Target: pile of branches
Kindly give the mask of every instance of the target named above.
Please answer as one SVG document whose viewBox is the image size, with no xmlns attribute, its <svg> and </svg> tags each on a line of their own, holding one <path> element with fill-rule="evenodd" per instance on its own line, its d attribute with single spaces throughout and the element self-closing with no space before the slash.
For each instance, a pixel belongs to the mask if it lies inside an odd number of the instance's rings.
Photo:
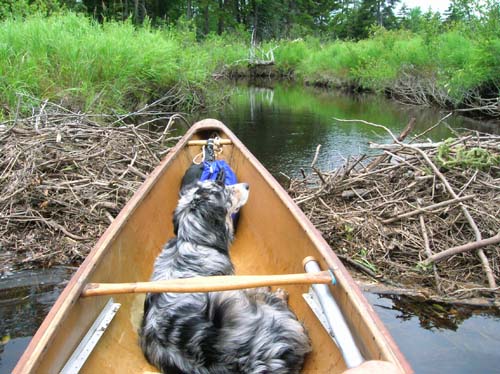
<svg viewBox="0 0 500 374">
<path fill-rule="evenodd" d="M 44 101 L 33 111 L 33 115 L 23 119 L 15 118 L 0 124 L 0 274 L 16 269 L 57 265 L 77 265 L 83 260 L 97 240 L 177 138 L 168 138 L 169 129 L 175 119 L 180 117 L 171 113 L 161 112 L 153 105 L 147 106 L 137 112 L 124 115 L 89 115 L 73 112 L 58 105 Z"/>
<path fill-rule="evenodd" d="M 343 166 L 330 172 L 321 171 L 312 163 L 313 173 L 290 181 L 289 193 L 321 232 L 338 256 L 348 265 L 373 279 L 398 289 L 440 300 L 480 298 L 486 299 L 500 295 L 497 283 L 500 273 L 500 136 L 477 133 L 461 134 L 453 139 L 437 143 L 430 142 L 416 143 L 418 136 L 406 143 L 402 142 L 413 126 L 413 120 L 398 138 L 382 125 L 359 121 L 371 126 L 381 127 L 390 133 L 394 140 L 392 144 L 371 144 L 372 148 L 380 149 L 382 153 L 370 156 L 364 155 L 346 161 Z"/>
<path fill-rule="evenodd" d="M 500 104 L 499 87 L 493 83 L 487 91 L 485 88 L 479 89 L 473 89 L 465 93 L 459 104 L 454 102 L 446 88 L 439 85 L 437 77 L 432 76 L 428 77 L 424 76 L 413 71 L 401 73 L 397 81 L 387 90 L 387 94 L 394 99 L 406 104 L 417 105 L 437 105 L 443 108 L 453 108 L 455 112 L 459 112 L 468 115 L 484 116 L 494 118 L 500 117 Z"/>
</svg>

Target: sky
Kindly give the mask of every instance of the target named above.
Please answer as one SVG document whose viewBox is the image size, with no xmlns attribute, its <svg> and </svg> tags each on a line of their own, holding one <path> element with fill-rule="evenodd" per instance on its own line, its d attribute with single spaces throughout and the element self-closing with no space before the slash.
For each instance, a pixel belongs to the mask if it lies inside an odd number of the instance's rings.
<svg viewBox="0 0 500 374">
<path fill-rule="evenodd" d="M 402 0 L 400 4 L 405 3 L 409 9 L 418 6 L 422 7 L 421 8 L 424 12 L 428 10 L 429 6 L 431 7 L 433 11 L 438 11 L 442 13 L 447 9 L 450 2 L 449 0 Z"/>
</svg>

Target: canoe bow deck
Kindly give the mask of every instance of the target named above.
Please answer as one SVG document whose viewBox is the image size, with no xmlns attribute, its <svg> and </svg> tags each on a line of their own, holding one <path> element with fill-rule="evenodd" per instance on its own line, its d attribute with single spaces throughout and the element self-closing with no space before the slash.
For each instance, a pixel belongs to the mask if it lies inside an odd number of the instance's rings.
<svg viewBox="0 0 500 374">
<path fill-rule="evenodd" d="M 231 255 L 238 275 L 303 273 L 301 260 L 310 254 L 318 259 L 322 269 L 333 269 L 338 283 L 330 288 L 341 308 L 361 351 L 366 359 L 393 362 L 404 374 L 413 372 L 386 329 L 347 271 L 322 237 L 283 189 L 237 138 L 219 121 L 207 119 L 194 125 L 150 175 L 99 240 L 60 296 L 42 324 L 15 368 L 14 373 L 54 373 L 59 372 L 109 300 L 109 296 L 81 298 L 80 294 L 87 283 L 136 282 L 149 280 L 155 258 L 166 241 L 173 236 L 171 215 L 177 203 L 180 181 L 184 173 L 200 150 L 200 145 L 188 145 L 188 140 L 205 140 L 215 132 L 220 138 L 230 140 L 230 144 L 224 145 L 221 157 L 229 163 L 240 181 L 249 183 L 251 190 L 249 201 L 242 210 L 236 238 L 231 249 Z M 137 333 L 142 315 L 144 295 L 124 294 L 113 297 L 121 307 L 82 369 L 81 373 L 142 373 L 159 371 L 147 363 L 139 347 Z M 314 350 L 307 357 L 302 373 L 341 373 L 346 369 L 341 354 L 301 296 L 309 290 L 307 285 L 286 286 L 290 295 L 289 304 L 308 330 Z"/>
</svg>

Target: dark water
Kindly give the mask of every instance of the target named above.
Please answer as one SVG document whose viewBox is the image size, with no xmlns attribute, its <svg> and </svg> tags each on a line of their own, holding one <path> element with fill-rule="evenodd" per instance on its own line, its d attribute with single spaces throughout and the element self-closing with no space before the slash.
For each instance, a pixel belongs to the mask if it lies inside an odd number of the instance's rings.
<svg viewBox="0 0 500 374">
<path fill-rule="evenodd" d="M 279 179 L 281 171 L 288 175 L 297 175 L 301 166 L 307 172 L 318 144 L 323 144 L 318 163 L 323 169 L 330 169 L 342 163 L 344 158 L 369 151 L 368 142 L 387 142 L 392 140 L 385 132 L 366 125 L 336 122 L 333 117 L 348 119 L 362 119 L 388 126 L 396 135 L 402 130 L 411 117 L 418 118 L 414 134 L 420 133 L 447 114 L 426 108 L 402 106 L 380 97 L 364 96 L 354 98 L 341 94 L 280 84 L 274 87 L 258 88 L 239 87 L 234 89 L 229 103 L 220 110 L 207 116 L 220 119 L 229 126 L 263 164 Z M 417 373 L 500 373 L 500 319 L 498 312 L 482 309 L 453 308 L 444 313 L 441 307 L 425 308 L 423 303 L 416 303 L 409 299 L 382 297 L 372 294 L 366 294 L 405 355 Z M 9 373 L 17 361 L 75 269 L 71 268 L 57 268 L 49 270 L 20 272 L 0 278 L 0 373 Z M 460 117 L 452 117 L 445 122 L 453 128 L 466 127 L 482 131 L 499 132 L 499 126 L 476 123 Z M 441 125 L 427 135 L 432 139 L 439 140 L 448 137 L 453 132 L 445 125 Z"/>
<path fill-rule="evenodd" d="M 364 293 L 388 329 L 396 342 L 416 373 L 436 374 L 449 373 L 459 374 L 474 373 L 500 373 L 500 311 L 496 309 L 483 309 L 427 303 L 406 297 L 392 296 L 381 296 L 369 293 Z"/>
<path fill-rule="evenodd" d="M 75 270 L 75 268 L 63 267 L 57 267 L 50 270 L 32 270 L 18 272 L 0 277 L 0 373 L 10 373 L 34 334 L 56 300 L 60 293 Z"/>
</svg>

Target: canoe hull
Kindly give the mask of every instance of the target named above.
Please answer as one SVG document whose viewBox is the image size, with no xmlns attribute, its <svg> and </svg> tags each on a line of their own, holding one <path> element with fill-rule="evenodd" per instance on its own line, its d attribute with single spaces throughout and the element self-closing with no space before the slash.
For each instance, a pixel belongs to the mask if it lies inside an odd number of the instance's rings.
<svg viewBox="0 0 500 374">
<path fill-rule="evenodd" d="M 230 164 L 240 181 L 249 183 L 251 190 L 249 201 L 242 210 L 237 234 L 230 252 L 238 275 L 302 273 L 302 258 L 312 255 L 318 259 L 323 269 L 333 269 L 338 283 L 330 289 L 340 305 L 365 358 L 394 362 L 405 374 L 413 372 L 387 331 L 349 274 L 321 236 L 278 183 L 234 135 L 218 121 L 206 120 L 194 125 L 151 174 L 100 239 L 61 295 L 40 328 L 16 367 L 14 373 L 53 373 L 59 371 L 110 298 L 106 296 L 79 298 L 82 288 L 89 282 L 137 282 L 149 279 L 154 260 L 165 242 L 173 236 L 172 213 L 177 203 L 180 180 L 196 154 L 200 152 L 200 146 L 188 146 L 188 140 L 206 139 L 215 131 L 220 137 L 232 140 L 232 145 L 224 146 L 223 158 Z M 139 372 L 158 371 L 148 364 L 140 351 L 137 332 L 142 314 L 144 295 L 131 294 L 113 297 L 122 306 L 80 372 Z M 308 355 L 303 373 L 340 373 L 346 369 L 339 351 L 300 295 L 308 291 L 308 286 L 287 286 L 290 306 L 309 331 L 314 351 Z"/>
</svg>

